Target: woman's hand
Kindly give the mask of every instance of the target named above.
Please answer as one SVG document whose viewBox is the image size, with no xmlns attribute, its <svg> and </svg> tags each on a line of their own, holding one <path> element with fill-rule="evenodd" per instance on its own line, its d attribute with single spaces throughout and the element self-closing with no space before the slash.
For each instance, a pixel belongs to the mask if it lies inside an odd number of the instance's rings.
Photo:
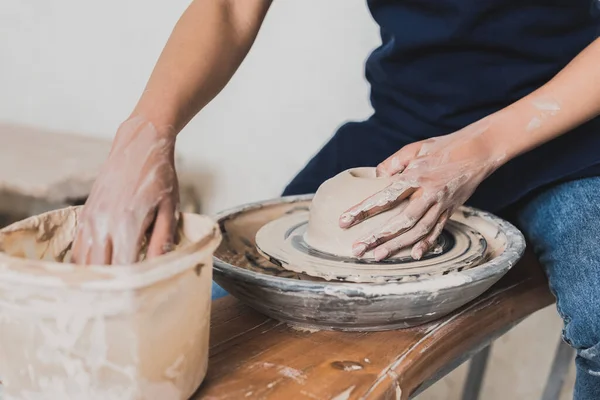
<svg viewBox="0 0 600 400">
<path fill-rule="evenodd" d="M 84 264 L 127 264 L 137 260 L 145 234 L 151 229 L 147 255 L 151 257 L 161 254 L 172 247 L 178 212 L 178 187 L 174 164 L 175 135 L 224 87 L 249 51 L 272 0 L 224 1 L 210 1 L 194 0 L 189 6 L 176 25 L 153 71 L 145 90 L 132 115 L 143 115 L 149 118 L 135 117 L 125 122 L 119 129 L 110 155 L 94 186 L 81 216 L 73 250 L 74 261 Z M 155 127 L 150 121 L 158 122 Z"/>
<path fill-rule="evenodd" d="M 139 116 L 130 119 L 122 124 L 117 133 L 110 155 L 94 185 L 80 217 L 76 236 L 73 247 L 73 258 L 76 263 L 85 264 L 129 264 L 137 261 L 143 240 L 150 228 L 147 256 L 151 257 L 159 255 L 169 250 L 173 246 L 178 214 L 178 185 L 174 162 L 175 133 L 171 127 L 155 127 L 151 122 Z"/>
<path fill-rule="evenodd" d="M 481 182 L 500 166 L 505 158 L 505 153 L 487 139 L 485 133 L 491 128 L 488 120 L 484 119 L 457 132 L 444 136 L 414 143 L 406 146 L 377 166 L 377 176 L 391 176 L 395 179 L 391 185 L 343 213 L 340 218 L 340 227 L 347 228 L 381 212 L 395 207 L 398 211 L 382 226 L 367 237 L 361 238 L 353 244 L 353 253 L 359 257 L 369 250 L 374 249 L 374 255 L 377 260 L 385 259 L 399 250 L 412 245 L 411 257 L 418 259 L 434 245 L 445 224 L 455 210 L 469 198 Z"/>
<path fill-rule="evenodd" d="M 600 115 L 600 85 L 589 82 L 600 82 L 600 70 L 597 66 L 600 59 L 600 39 L 596 39 L 549 82 L 525 97 L 484 119 L 452 134 L 408 145 L 378 166 L 378 173 L 385 176 L 395 176 L 395 182 L 385 189 L 345 212 L 340 218 L 340 227 L 348 227 L 384 210 L 395 207 L 399 210 L 387 223 L 368 237 L 359 240 L 353 245 L 354 254 L 361 256 L 365 251 L 375 248 L 375 258 L 383 259 L 402 248 L 413 245 L 411 256 L 418 259 L 432 246 L 452 212 L 467 200 L 483 180 L 504 163 L 551 140 Z"/>
</svg>

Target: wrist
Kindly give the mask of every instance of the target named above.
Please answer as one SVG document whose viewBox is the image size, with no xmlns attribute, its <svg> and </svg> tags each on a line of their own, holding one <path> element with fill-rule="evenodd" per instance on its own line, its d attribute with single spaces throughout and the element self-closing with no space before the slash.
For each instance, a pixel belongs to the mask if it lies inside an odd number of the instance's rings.
<svg viewBox="0 0 600 400">
<path fill-rule="evenodd" d="M 477 122 L 481 124 L 483 129 L 481 136 L 486 151 L 489 156 L 490 160 L 496 164 L 496 169 L 513 159 L 523 152 L 521 139 L 520 141 L 518 136 L 522 136 L 522 131 L 519 131 L 514 121 L 514 116 L 511 109 L 503 109 Z"/>
<path fill-rule="evenodd" d="M 157 91 L 146 89 L 143 93 L 131 114 L 127 120 L 134 118 L 140 117 L 154 125 L 160 132 L 168 131 L 175 137 L 182 128 L 178 109 L 174 101 L 170 101 L 166 95 L 157 95 Z"/>
<path fill-rule="evenodd" d="M 492 114 L 467 126 L 459 131 L 456 132 L 452 135 L 458 135 L 458 143 L 465 143 L 461 145 L 467 153 L 475 156 L 490 169 L 490 174 L 498 168 L 510 160 L 512 151 L 509 147 L 510 145 L 505 139 L 502 134 L 502 126 L 497 115 Z"/>
<path fill-rule="evenodd" d="M 141 114 L 135 115 L 133 115 L 122 123 L 118 129 L 114 139 L 111 151 L 111 155 L 117 156 L 131 148 L 135 147 L 139 151 L 144 151 L 152 149 L 158 146 L 164 149 L 169 150 L 168 153 L 173 153 L 175 148 L 176 134 L 174 128 L 169 125 L 156 126 L 153 122 Z"/>
<path fill-rule="evenodd" d="M 542 105 L 537 105 L 535 99 L 527 101 L 523 99 L 491 115 L 490 122 L 489 142 L 506 155 L 506 162 L 537 147 L 546 141 L 549 137 L 548 132 L 565 132 L 566 128 L 554 123 L 555 108 L 560 109 L 558 103 L 552 99 L 543 98 L 538 100 Z"/>
</svg>

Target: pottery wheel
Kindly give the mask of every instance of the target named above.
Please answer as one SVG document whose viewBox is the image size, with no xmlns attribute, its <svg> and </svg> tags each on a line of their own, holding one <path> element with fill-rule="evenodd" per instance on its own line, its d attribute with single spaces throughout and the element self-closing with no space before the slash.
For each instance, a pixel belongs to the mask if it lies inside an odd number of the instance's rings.
<svg viewBox="0 0 600 400">
<path fill-rule="evenodd" d="M 391 258 L 378 262 L 371 258 L 362 258 L 340 257 L 311 248 L 305 241 L 305 234 L 307 229 L 309 212 L 301 212 L 283 216 L 264 225 L 256 234 L 257 250 L 271 261 L 288 270 L 328 280 L 359 282 L 379 282 L 412 280 L 431 275 L 443 275 L 451 272 L 463 270 L 480 264 L 484 261 L 487 243 L 483 235 L 465 224 L 451 219 L 440 236 L 436 245 L 419 260 L 414 260 L 410 255 L 410 248 L 399 252 Z"/>
<path fill-rule="evenodd" d="M 373 264 L 371 260 L 342 260 L 328 261 L 328 256 L 297 249 L 288 245 L 282 250 L 284 242 L 302 242 L 302 234 L 314 196 L 307 195 L 273 199 L 244 205 L 222 212 L 217 217 L 224 239 L 214 255 L 214 279 L 223 288 L 241 301 L 270 317 L 302 328 L 350 331 L 377 331 L 412 327 L 438 319 L 471 301 L 488 289 L 511 269 L 523 254 L 525 243 L 523 235 L 511 224 L 486 212 L 463 206 L 456 210 L 438 246 L 446 249 L 445 240 L 468 235 L 472 246 L 485 246 L 485 257 L 473 257 L 470 265 L 463 257 L 462 262 L 447 261 L 438 267 L 430 275 L 419 272 L 412 275 L 409 267 L 416 269 L 450 256 L 452 250 L 447 249 L 441 255 L 434 251 L 418 263 L 408 260 L 403 264 L 397 259 L 378 264 Z M 378 276 L 393 276 L 393 280 L 362 283 L 351 281 L 351 275 L 375 269 L 380 272 L 389 266 L 396 270 Z M 321 266 L 321 272 L 331 268 L 332 274 L 320 274 L 330 280 L 295 272 L 314 269 L 314 265 Z M 278 245 L 271 240 L 265 241 L 265 232 L 271 237 L 272 229 L 279 232 Z M 457 250 L 461 240 L 455 240 L 452 248 Z M 259 240 L 260 255 L 255 238 Z M 339 277 L 350 277 L 345 281 Z"/>
</svg>

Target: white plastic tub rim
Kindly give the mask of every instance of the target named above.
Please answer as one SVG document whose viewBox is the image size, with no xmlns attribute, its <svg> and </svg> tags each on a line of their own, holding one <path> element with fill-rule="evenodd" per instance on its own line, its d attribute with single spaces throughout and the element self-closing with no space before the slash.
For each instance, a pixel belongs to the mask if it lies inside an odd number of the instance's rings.
<svg viewBox="0 0 600 400">
<path fill-rule="evenodd" d="M 24 284 L 33 286 L 54 287 L 75 286 L 91 290 L 134 290 L 149 286 L 178 274 L 189 268 L 201 268 L 195 262 L 211 258 L 221 239 L 220 229 L 210 217 L 195 214 L 183 213 L 180 219 L 179 234 L 183 241 L 174 250 L 161 256 L 129 265 L 110 266 L 102 265 L 79 266 L 72 263 L 65 263 L 58 261 L 69 252 L 76 230 L 78 218 L 83 206 L 76 206 L 48 212 L 12 224 L 0 230 L 0 282 Z M 30 239 L 35 232 L 35 243 Z"/>
</svg>

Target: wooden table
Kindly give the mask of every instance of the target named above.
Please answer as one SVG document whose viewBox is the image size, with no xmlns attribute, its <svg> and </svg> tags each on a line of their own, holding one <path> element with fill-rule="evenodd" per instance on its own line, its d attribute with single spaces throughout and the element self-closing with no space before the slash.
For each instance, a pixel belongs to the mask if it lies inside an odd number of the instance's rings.
<svg viewBox="0 0 600 400">
<path fill-rule="evenodd" d="M 211 341 L 208 376 L 193 399 L 272 399 L 276 400 L 315 399 L 347 400 L 352 399 L 406 399 L 418 393 L 488 345 L 529 315 L 554 301 L 538 263 L 531 254 L 526 254 L 522 261 L 486 293 L 450 315 L 432 323 L 415 328 L 388 332 L 354 333 L 324 331 L 314 332 L 299 331 L 256 312 L 230 296 L 214 302 L 211 323 Z"/>
</svg>

